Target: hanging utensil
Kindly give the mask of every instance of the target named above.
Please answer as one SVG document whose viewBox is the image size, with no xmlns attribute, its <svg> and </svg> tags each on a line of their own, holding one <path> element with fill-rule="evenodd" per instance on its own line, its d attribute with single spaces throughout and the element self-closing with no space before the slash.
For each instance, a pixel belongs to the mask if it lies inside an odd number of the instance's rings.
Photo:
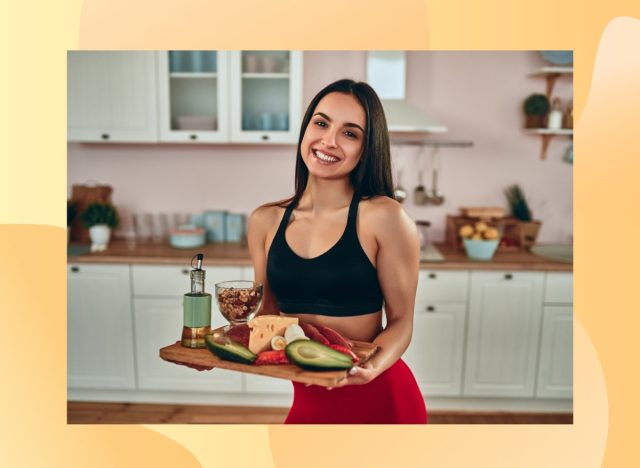
<svg viewBox="0 0 640 468">
<path fill-rule="evenodd" d="M 442 193 L 438 191 L 438 173 L 440 169 L 440 159 L 438 153 L 438 147 L 435 147 L 433 151 L 431 156 L 432 174 L 432 189 L 430 194 L 428 198 L 428 202 L 434 205 L 438 206 L 444 203 L 445 199 Z"/>
<path fill-rule="evenodd" d="M 416 164 L 418 168 L 418 185 L 414 190 L 413 196 L 413 200 L 415 205 L 423 205 L 427 204 L 428 200 L 428 194 L 423 181 L 423 175 L 422 154 L 424 150 L 424 147 L 421 147 L 418 152 L 416 156 Z"/>
<path fill-rule="evenodd" d="M 394 190 L 394 197 L 398 202 L 403 203 L 404 201 L 407 197 L 407 191 L 402 187 L 401 182 L 402 170 L 398 170 L 398 173 L 397 184 Z"/>
</svg>

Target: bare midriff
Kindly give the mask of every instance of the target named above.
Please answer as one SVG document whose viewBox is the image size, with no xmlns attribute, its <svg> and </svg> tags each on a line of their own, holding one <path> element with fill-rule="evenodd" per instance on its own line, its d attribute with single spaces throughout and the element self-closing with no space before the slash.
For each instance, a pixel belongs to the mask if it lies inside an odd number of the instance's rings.
<svg viewBox="0 0 640 468">
<path fill-rule="evenodd" d="M 311 314 L 303 314 L 281 313 L 282 316 L 293 317 L 298 317 L 300 321 L 314 325 L 321 325 L 329 327 L 335 330 L 347 338 L 358 341 L 372 342 L 375 337 L 382 331 L 382 314 L 380 310 L 369 314 L 356 316 L 339 317 Z"/>
</svg>

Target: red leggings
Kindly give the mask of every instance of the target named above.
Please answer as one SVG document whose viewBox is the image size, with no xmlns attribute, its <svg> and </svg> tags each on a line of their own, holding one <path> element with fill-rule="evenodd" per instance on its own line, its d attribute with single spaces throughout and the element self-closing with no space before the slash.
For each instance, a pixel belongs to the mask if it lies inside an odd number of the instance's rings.
<svg viewBox="0 0 640 468">
<path fill-rule="evenodd" d="M 372 381 L 364 385 L 349 385 L 328 390 L 323 387 L 314 385 L 308 386 L 294 381 L 294 401 L 284 424 L 427 424 L 427 413 L 424 400 L 411 371 L 402 359 L 398 361 Z"/>
</svg>

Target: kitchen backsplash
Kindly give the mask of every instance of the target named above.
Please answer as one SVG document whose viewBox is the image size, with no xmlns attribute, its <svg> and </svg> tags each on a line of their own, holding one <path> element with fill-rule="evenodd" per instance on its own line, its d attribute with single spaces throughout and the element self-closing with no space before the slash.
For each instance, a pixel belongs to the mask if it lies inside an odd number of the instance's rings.
<svg viewBox="0 0 640 468">
<path fill-rule="evenodd" d="M 440 148 L 441 170 L 437 186 L 446 199 L 442 206 L 414 206 L 411 193 L 418 183 L 416 159 L 418 148 L 392 146 L 394 171 L 403 170 L 402 185 L 410 193 L 403 206 L 413 218 L 431 220 L 430 236 L 434 240 L 444 239 L 445 214 L 457 212 L 459 206 L 480 205 L 507 206 L 502 189 L 516 182 L 521 185 L 530 202 L 535 217 L 543 222 L 538 242 L 570 242 L 573 231 L 573 166 L 561 160 L 570 142 L 569 138 L 556 138 L 550 144 L 546 161 L 540 161 L 540 138 L 523 133 L 522 100 L 532 92 L 544 92 L 544 80 L 526 77 L 544 64 L 535 52 L 408 52 L 407 98 L 449 127 L 449 132 L 436 139 L 472 141 L 473 148 Z M 292 191 L 296 146 L 247 145 L 109 144 L 74 144 L 68 144 L 68 195 L 73 184 L 95 181 L 110 184 L 114 188 L 113 201 L 124 216 L 126 226 L 128 215 L 138 212 L 162 213 L 187 212 L 221 209 L 247 214 L 260 204 L 289 196 Z M 366 79 L 366 54 L 362 52 L 304 52 L 304 103 L 324 85 L 338 78 Z M 422 157 L 426 188 L 431 189 L 430 156 L 432 148 L 425 148 Z M 559 79 L 553 94 L 567 100 L 571 98 L 571 83 Z"/>
</svg>

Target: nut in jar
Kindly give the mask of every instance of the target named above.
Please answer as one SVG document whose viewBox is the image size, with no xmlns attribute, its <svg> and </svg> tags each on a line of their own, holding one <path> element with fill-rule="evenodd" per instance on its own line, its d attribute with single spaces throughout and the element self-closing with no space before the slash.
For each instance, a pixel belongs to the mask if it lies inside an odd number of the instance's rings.
<svg viewBox="0 0 640 468">
<path fill-rule="evenodd" d="M 245 323 L 253 318 L 258 312 L 262 302 L 263 292 L 263 285 L 255 282 L 237 280 L 239 281 L 228 281 L 216 284 L 215 289 L 217 302 L 222 315 L 233 325 Z"/>
</svg>

